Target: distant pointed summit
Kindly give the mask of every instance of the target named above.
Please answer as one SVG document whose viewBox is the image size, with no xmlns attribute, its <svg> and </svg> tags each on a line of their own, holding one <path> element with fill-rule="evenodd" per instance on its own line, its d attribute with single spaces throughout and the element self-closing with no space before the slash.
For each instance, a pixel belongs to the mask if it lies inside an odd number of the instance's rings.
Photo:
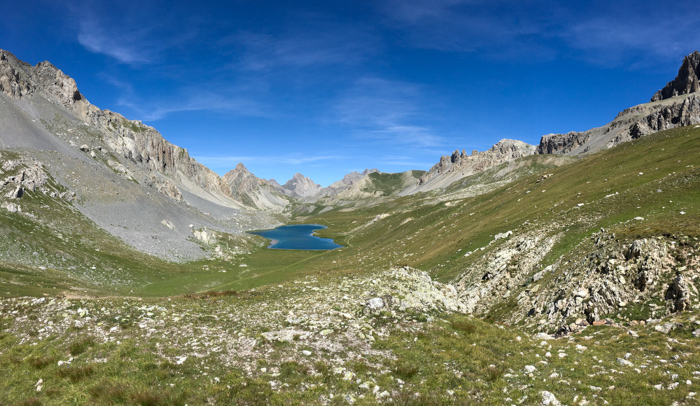
<svg viewBox="0 0 700 406">
<path fill-rule="evenodd" d="M 299 197 L 307 197 L 316 196 L 322 188 L 322 187 L 300 173 L 296 173 L 290 180 L 283 185 L 283 188 L 289 191 L 292 196 Z"/>
<path fill-rule="evenodd" d="M 674 80 L 670 82 L 662 89 L 655 93 L 651 100 L 653 102 L 666 99 L 680 95 L 692 93 L 700 91 L 700 52 L 696 51 L 685 57 L 677 76 Z"/>
</svg>

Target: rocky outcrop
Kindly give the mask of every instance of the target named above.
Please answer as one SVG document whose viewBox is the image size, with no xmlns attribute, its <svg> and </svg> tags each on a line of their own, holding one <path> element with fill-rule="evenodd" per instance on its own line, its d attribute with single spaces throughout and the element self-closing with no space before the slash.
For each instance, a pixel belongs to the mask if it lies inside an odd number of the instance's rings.
<svg viewBox="0 0 700 406">
<path fill-rule="evenodd" d="M 550 134 L 542 136 L 540 143 L 537 149 L 537 154 L 566 154 L 586 143 L 590 138 L 590 133 L 584 132 L 575 132 L 574 131 L 564 134 Z"/>
<path fill-rule="evenodd" d="M 12 183 L 15 188 L 14 197 L 20 197 L 24 190 L 35 191 L 41 187 L 47 182 L 48 178 L 44 171 L 41 163 L 31 158 L 21 157 L 17 159 L 12 159 L 4 160 L 0 157 L 2 173 L 8 172 L 13 174 L 0 181 L 0 188 Z"/>
<path fill-rule="evenodd" d="M 680 95 L 687 94 L 700 91 L 700 52 L 696 51 L 685 57 L 679 70 L 677 77 L 663 88 L 656 92 L 651 99 L 651 102 L 667 99 Z"/>
<path fill-rule="evenodd" d="M 610 146 L 642 137 L 643 136 L 668 129 L 684 126 L 700 124 L 700 94 L 692 94 L 677 103 L 669 105 L 662 105 L 650 114 L 644 116 L 629 127 L 629 131 L 618 135 L 610 141 Z M 631 108 L 629 113 L 633 112 L 636 108 Z"/>
<path fill-rule="evenodd" d="M 516 140 L 503 139 L 487 151 L 481 152 L 474 151 L 468 156 L 465 150 L 455 150 L 452 155 L 446 155 L 426 173 L 419 178 L 414 186 L 401 193 L 409 194 L 447 187 L 452 183 L 463 178 L 489 169 L 508 161 L 534 154 L 535 146 Z"/>
<path fill-rule="evenodd" d="M 151 174 L 150 178 L 147 180 L 146 184 L 164 195 L 169 197 L 174 200 L 179 202 L 183 200 L 182 192 L 170 181 L 166 178 L 159 176 L 155 174 Z"/>
<path fill-rule="evenodd" d="M 451 156 L 443 156 L 437 164 L 433 166 L 430 170 L 420 178 L 419 182 L 424 183 L 437 174 L 443 174 L 452 171 L 461 171 L 470 174 L 480 172 L 505 162 L 525 156 L 534 154 L 534 146 L 517 140 L 502 139 L 490 149 L 483 152 L 467 155 L 465 150 L 459 151 L 455 150 Z"/>
<path fill-rule="evenodd" d="M 59 198 L 68 201 L 73 201 L 75 197 L 75 193 L 71 191 L 61 190 L 55 186 L 49 183 L 49 177 L 44 170 L 43 164 L 36 160 L 25 156 L 21 156 L 14 158 L 10 158 L 0 155 L 0 197 L 11 200 L 21 199 L 28 192 L 39 192 L 52 198 Z M 7 201 L 2 203 L 2 207 L 11 212 L 21 212 L 21 208 L 18 204 Z"/>
<path fill-rule="evenodd" d="M 560 235 L 547 235 L 546 229 L 538 231 L 514 236 L 512 232 L 508 232 L 496 235 L 490 245 L 499 244 L 497 249 L 486 255 L 472 268 L 461 277 L 456 284 L 460 299 L 464 302 L 468 313 L 485 314 L 497 303 L 508 300 L 518 294 L 519 288 L 532 274 L 534 269 L 559 239 Z M 468 253 L 464 256 L 476 255 L 476 253 Z"/>
<path fill-rule="evenodd" d="M 692 54 L 685 57 L 677 78 L 655 94 L 651 103 L 643 104 L 629 108 L 619 113 L 613 121 L 603 126 L 582 132 L 571 132 L 564 134 L 550 134 L 543 136 L 537 149 L 537 154 L 565 154 L 574 155 L 592 153 L 607 148 L 657 132 L 682 126 L 700 124 L 700 97 L 698 81 L 700 70 L 700 53 L 696 51 Z"/>
<path fill-rule="evenodd" d="M 504 317 L 509 323 L 523 323 L 536 329 L 554 331 L 574 331 L 583 326 L 596 323 L 611 315 L 632 320 L 656 318 L 695 307 L 700 300 L 700 293 L 691 281 L 699 278 L 697 254 L 700 249 L 700 244 L 685 236 L 676 241 L 661 237 L 635 240 L 627 243 L 616 240 L 615 235 L 602 231 L 593 235 L 590 241 L 575 250 L 581 252 L 581 256 L 562 259 L 543 269 L 538 268 L 539 262 L 552 247 L 557 236 L 548 237 L 540 232 L 511 237 L 474 264 L 457 282 L 457 289 L 469 312 L 485 316 L 505 303 L 509 303 L 511 310 Z"/>
<path fill-rule="evenodd" d="M 36 94 L 41 94 L 63 106 L 71 105 L 79 101 L 87 102 L 78 90 L 76 82 L 47 61 L 39 63 L 35 67 L 17 59 L 12 53 L 0 49 L 0 91 L 13 98 L 18 99 Z"/>
</svg>

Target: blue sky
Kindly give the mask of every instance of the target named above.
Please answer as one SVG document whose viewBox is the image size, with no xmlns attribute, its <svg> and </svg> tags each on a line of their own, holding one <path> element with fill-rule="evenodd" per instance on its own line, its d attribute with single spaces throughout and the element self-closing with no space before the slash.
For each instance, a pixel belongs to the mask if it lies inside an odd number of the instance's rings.
<svg viewBox="0 0 700 406">
<path fill-rule="evenodd" d="M 76 80 L 82 93 L 94 104 L 156 127 L 168 141 L 188 149 L 193 157 L 222 175 L 242 161 L 256 176 L 285 182 L 298 171 L 325 186 L 354 170 L 373 168 L 386 172 L 426 169 L 455 149 L 485 150 L 504 137 L 536 144 L 543 134 L 587 129 L 608 123 L 622 109 L 650 100 L 653 93 L 675 77 L 683 57 L 700 47 L 700 10 L 694 1 L 675 1 L 673 7 L 657 1 L 597 1 L 575 2 L 511 0 L 237 1 L 29 1 L 0 3 L 0 46 L 33 65 L 47 59 Z"/>
</svg>

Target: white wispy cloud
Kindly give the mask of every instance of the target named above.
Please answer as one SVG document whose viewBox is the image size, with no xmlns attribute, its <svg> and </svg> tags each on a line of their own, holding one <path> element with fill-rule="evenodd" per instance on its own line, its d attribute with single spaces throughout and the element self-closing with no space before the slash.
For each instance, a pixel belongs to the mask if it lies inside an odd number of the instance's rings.
<svg viewBox="0 0 700 406">
<path fill-rule="evenodd" d="M 156 63 L 162 59 L 165 53 L 193 41 L 201 23 L 187 8 L 175 3 L 166 7 L 158 2 L 144 1 L 136 2 L 116 1 L 67 0 L 66 6 L 77 27 L 75 32 L 77 41 L 89 51 L 106 55 L 121 63 L 134 66 Z"/>
<path fill-rule="evenodd" d="M 115 102 L 117 106 L 125 107 L 130 110 L 134 117 L 147 122 L 160 120 L 174 113 L 192 111 L 210 111 L 230 113 L 243 116 L 272 117 L 271 109 L 260 102 L 258 96 L 251 93 L 250 89 L 232 86 L 211 86 L 219 92 L 204 90 L 205 86 L 201 85 L 197 89 L 187 85 L 175 90 L 176 97 L 169 96 L 145 98 L 139 95 L 132 84 L 107 74 L 101 74 L 102 79 L 111 84 L 117 89 L 118 95 Z"/>
<path fill-rule="evenodd" d="M 444 139 L 436 134 L 427 126 L 420 123 L 428 117 L 423 107 L 427 104 L 418 87 L 411 84 L 375 78 L 364 78 L 357 81 L 351 89 L 336 102 L 333 111 L 333 121 L 349 126 L 357 138 L 401 145 L 410 145 L 422 147 L 441 145 Z"/>
<path fill-rule="evenodd" d="M 589 62 L 611 65 L 626 63 L 634 56 L 632 64 L 641 66 L 658 63 L 659 60 L 672 60 L 676 64 L 678 58 L 697 49 L 700 42 L 700 32 L 697 28 L 697 23 L 700 19 L 700 11 L 695 3 L 689 8 L 681 2 L 670 9 L 661 3 L 651 7 L 635 7 L 625 12 L 610 10 L 601 15 L 596 15 L 577 21 L 573 21 L 562 30 L 561 37 L 573 48 L 584 52 L 584 56 Z"/>
<path fill-rule="evenodd" d="M 592 63 L 614 65 L 624 64 L 628 65 L 656 63 L 662 58 L 676 57 L 694 51 L 700 41 L 700 32 L 697 28 L 700 12 L 695 1 L 679 0 L 670 7 L 666 3 L 648 0 L 604 2 L 570 2 L 506 0 L 436 0 L 429 2 L 418 0 L 391 0 L 377 4 L 380 12 L 389 17 L 387 25 L 400 33 L 407 46 L 434 49 L 447 52 L 473 52 L 485 57 L 507 58 L 523 63 L 548 60 L 562 57 L 585 60 Z"/>
<path fill-rule="evenodd" d="M 228 97 L 224 95 L 208 92 L 201 92 L 193 96 L 187 96 L 173 100 L 162 100 L 139 103 L 135 103 L 132 98 L 122 97 L 117 101 L 118 105 L 127 107 L 133 111 L 144 121 L 156 121 L 162 119 L 171 114 L 179 112 L 196 111 L 213 111 L 233 113 L 244 116 L 266 116 L 265 110 L 257 100 L 235 97 Z"/>
<path fill-rule="evenodd" d="M 556 6 L 549 7 L 544 1 L 538 3 L 508 0 L 481 1 L 477 0 L 436 0 L 428 2 L 420 0 L 390 0 L 379 4 L 379 11 L 389 17 L 389 26 L 403 33 L 403 38 L 409 46 L 435 49 L 448 52 L 477 52 L 487 55 L 508 53 L 513 56 L 526 54 L 537 48 L 542 57 L 551 57 L 551 51 L 537 42 L 537 37 L 547 31 L 551 26 L 552 13 Z M 537 13 L 536 8 L 546 9 L 547 13 Z"/>
<path fill-rule="evenodd" d="M 80 22 L 80 29 L 77 38 L 80 44 L 90 51 L 107 55 L 122 63 L 129 64 L 136 64 L 147 63 L 151 61 L 152 53 L 152 49 L 144 44 L 143 40 L 147 37 L 148 29 L 143 29 L 125 32 L 121 35 L 117 35 L 113 32 L 110 32 L 109 28 L 96 19 L 90 16 L 85 16 Z"/>
<path fill-rule="evenodd" d="M 196 160 L 208 166 L 217 167 L 224 167 L 233 168 L 239 163 L 244 163 L 244 165 L 257 164 L 291 165 L 295 166 L 326 161 L 333 161 L 341 159 L 346 159 L 348 158 L 340 155 L 311 155 L 291 154 L 289 155 L 263 155 L 241 156 L 211 156 L 195 156 Z"/>
<path fill-rule="evenodd" d="M 313 16 L 305 16 L 307 19 L 303 25 L 296 24 L 292 27 L 273 33 L 250 31 L 241 31 L 220 40 L 219 45 L 225 48 L 233 47 L 233 49 L 241 51 L 240 55 L 236 53 L 234 63 L 238 68 L 249 71 L 264 71 L 279 68 L 306 68 L 316 66 L 341 65 L 353 65 L 363 62 L 377 50 L 379 40 L 372 30 L 360 25 L 355 26 L 342 23 L 323 23 Z"/>
</svg>

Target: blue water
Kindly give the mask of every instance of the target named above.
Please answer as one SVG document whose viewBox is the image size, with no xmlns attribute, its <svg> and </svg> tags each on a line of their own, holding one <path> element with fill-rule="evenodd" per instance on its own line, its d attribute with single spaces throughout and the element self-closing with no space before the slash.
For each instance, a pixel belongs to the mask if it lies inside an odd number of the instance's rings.
<svg viewBox="0 0 700 406">
<path fill-rule="evenodd" d="M 259 235 L 271 240 L 271 244 L 267 248 L 274 249 L 314 250 L 330 250 L 338 248 L 343 246 L 334 243 L 332 239 L 322 238 L 312 235 L 314 230 L 328 228 L 324 226 L 316 224 L 302 224 L 300 225 L 293 225 L 281 226 L 275 229 L 251 232 L 251 234 Z"/>
</svg>

